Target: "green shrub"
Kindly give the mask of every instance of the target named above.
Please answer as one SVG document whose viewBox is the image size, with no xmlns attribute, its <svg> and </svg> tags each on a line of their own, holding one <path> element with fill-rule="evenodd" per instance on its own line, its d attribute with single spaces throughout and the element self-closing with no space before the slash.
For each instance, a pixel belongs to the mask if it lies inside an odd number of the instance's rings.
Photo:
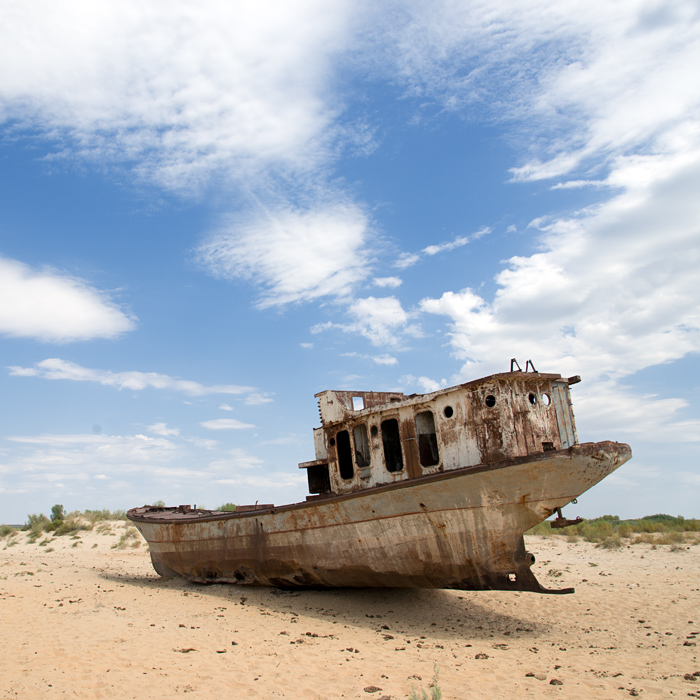
<svg viewBox="0 0 700 700">
<path fill-rule="evenodd" d="M 658 514 L 638 519 L 620 520 L 619 516 L 607 515 L 591 520 L 584 520 L 578 524 L 559 529 L 552 529 L 548 520 L 540 523 L 527 531 L 528 535 L 550 536 L 554 535 L 565 536 L 571 541 L 575 541 L 579 537 L 596 544 L 614 542 L 613 547 L 617 546 L 617 538 L 632 538 L 633 533 L 640 535 L 632 539 L 633 544 L 641 542 L 663 544 L 680 542 L 679 538 L 665 540 L 668 534 L 676 538 L 682 533 L 693 532 L 700 532 L 700 519 L 687 519 L 682 516 L 672 516 L 665 514 Z"/>
<path fill-rule="evenodd" d="M 37 536 L 46 530 L 47 526 L 50 524 L 50 520 L 42 513 L 38 514 L 28 514 L 27 523 L 23 526 L 22 530 L 31 532 L 33 536 Z"/>
<path fill-rule="evenodd" d="M 86 510 L 82 512 L 76 512 L 74 515 L 81 517 L 93 523 L 100 521 L 117 520 L 127 520 L 126 514 L 126 510 L 119 510 L 111 511 L 108 509 L 102 509 L 100 510 Z"/>
<path fill-rule="evenodd" d="M 10 537 L 15 535 L 17 531 L 16 528 L 10 526 L 3 523 L 0 527 L 0 538 L 2 538 L 10 536 Z"/>
<path fill-rule="evenodd" d="M 60 521 L 64 521 L 66 514 L 63 505 L 57 504 L 51 508 L 51 514 L 50 518 L 52 522 Z"/>
<path fill-rule="evenodd" d="M 139 534 L 136 528 L 132 526 L 131 527 L 127 526 L 119 541 L 112 545 L 112 549 L 121 549 L 129 546 L 136 547 L 140 546 L 140 541 L 138 540 Z M 135 541 L 138 544 L 134 544 Z"/>
<path fill-rule="evenodd" d="M 236 505 L 232 503 L 225 503 L 217 508 L 216 510 L 218 511 L 235 512 L 236 510 Z"/>
<path fill-rule="evenodd" d="M 59 526 L 55 530 L 55 535 L 58 536 L 73 534 L 79 531 L 90 531 L 93 527 L 92 523 L 87 522 L 71 513 L 71 515 L 64 521 L 60 522 Z"/>
</svg>

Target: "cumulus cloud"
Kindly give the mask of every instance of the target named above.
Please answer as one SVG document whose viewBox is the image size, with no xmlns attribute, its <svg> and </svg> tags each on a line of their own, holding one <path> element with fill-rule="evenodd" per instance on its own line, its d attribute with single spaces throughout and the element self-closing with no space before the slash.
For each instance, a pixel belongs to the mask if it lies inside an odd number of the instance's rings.
<svg viewBox="0 0 700 700">
<path fill-rule="evenodd" d="M 140 391 L 148 388 L 173 391 L 192 396 L 203 396 L 217 394 L 244 395 L 254 391 L 254 387 L 235 385 L 220 385 L 206 386 L 194 381 L 175 378 L 160 373 L 135 371 L 117 372 L 86 368 L 75 363 L 57 358 L 51 358 L 37 363 L 32 367 L 9 366 L 10 375 L 58 380 L 89 381 L 116 388 Z"/>
<path fill-rule="evenodd" d="M 373 345 L 400 348 L 406 336 L 420 337 L 421 333 L 419 326 L 410 322 L 413 315 L 403 309 L 400 301 L 395 296 L 378 298 L 372 296 L 351 301 L 347 309 L 347 314 L 350 320 L 348 323 L 325 322 L 314 325 L 311 329 L 312 334 L 334 329 L 338 329 L 348 333 L 357 333 L 368 339 Z"/>
<path fill-rule="evenodd" d="M 0 257 L 0 333 L 14 337 L 34 338 L 46 342 L 62 343 L 100 338 L 114 338 L 135 328 L 135 318 L 118 307 L 107 295 L 77 278 L 48 269 L 36 270 L 17 261 Z"/>
<path fill-rule="evenodd" d="M 641 369 L 700 351 L 700 312 L 698 308 L 696 274 L 700 251 L 699 207 L 691 193 L 700 177 L 700 142 L 681 155 L 648 156 L 631 171 L 632 178 L 623 193 L 572 218 L 541 221 L 543 252 L 527 257 L 515 257 L 497 277 L 500 289 L 491 303 L 470 289 L 445 293 L 438 299 L 423 299 L 422 311 L 447 315 L 452 321 L 451 341 L 457 356 L 469 365 L 493 370 L 494 347 L 501 346 L 501 355 L 534 359 L 538 367 L 561 367 L 563 372 L 581 373 L 593 378 L 621 378 Z M 622 183 L 629 163 L 620 158 L 609 179 Z M 643 178 L 638 169 L 653 171 L 655 177 Z"/>
</svg>

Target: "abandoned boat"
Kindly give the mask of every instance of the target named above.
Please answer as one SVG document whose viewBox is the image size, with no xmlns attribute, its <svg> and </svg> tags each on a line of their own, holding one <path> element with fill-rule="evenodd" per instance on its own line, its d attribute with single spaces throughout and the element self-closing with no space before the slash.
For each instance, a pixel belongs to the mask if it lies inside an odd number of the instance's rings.
<svg viewBox="0 0 700 700">
<path fill-rule="evenodd" d="M 562 527 L 573 522 L 562 517 L 561 509 L 632 457 L 629 445 L 614 442 L 578 443 L 569 387 L 581 378 L 535 372 L 529 361 L 525 372 L 518 369 L 425 394 L 406 396 L 398 392 L 324 391 L 317 395 L 322 427 L 314 429 L 315 459 L 298 465 L 307 472 L 310 493 L 305 502 L 283 505 L 239 506 L 235 512 L 211 511 L 188 506 L 168 507 L 146 506 L 129 510 L 128 515 L 149 544 L 153 567 L 162 576 L 180 576 L 193 582 L 247 584 L 287 587 L 425 587 L 476 590 L 491 589 L 566 594 L 574 589 L 546 590 L 530 570 L 535 558 L 525 550 L 523 532 L 557 512 L 553 525 Z"/>
</svg>

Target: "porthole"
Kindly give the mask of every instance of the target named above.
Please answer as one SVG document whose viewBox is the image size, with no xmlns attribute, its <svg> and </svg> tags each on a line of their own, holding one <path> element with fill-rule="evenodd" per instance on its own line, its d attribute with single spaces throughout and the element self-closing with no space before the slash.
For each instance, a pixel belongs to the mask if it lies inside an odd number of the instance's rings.
<svg viewBox="0 0 700 700">
<path fill-rule="evenodd" d="M 378 428 L 376 425 L 372 425 L 370 431 L 371 435 L 375 438 L 378 434 Z"/>
<path fill-rule="evenodd" d="M 543 402 L 545 406 L 549 406 L 551 402 L 550 396 L 548 394 L 544 393 L 542 395 L 542 402 Z"/>
<path fill-rule="evenodd" d="M 530 393 L 528 397 L 529 402 L 532 406 L 536 406 L 537 404 L 537 397 L 534 393 Z"/>
<path fill-rule="evenodd" d="M 496 402 L 496 399 L 494 395 L 488 395 L 485 400 L 485 403 L 488 408 L 495 406 Z"/>
<path fill-rule="evenodd" d="M 450 418 L 453 416 L 454 412 L 452 407 L 450 406 L 446 406 L 443 411 L 444 415 L 446 418 Z"/>
<path fill-rule="evenodd" d="M 335 446 L 336 442 L 334 437 L 331 437 L 329 441 L 331 447 Z"/>
</svg>

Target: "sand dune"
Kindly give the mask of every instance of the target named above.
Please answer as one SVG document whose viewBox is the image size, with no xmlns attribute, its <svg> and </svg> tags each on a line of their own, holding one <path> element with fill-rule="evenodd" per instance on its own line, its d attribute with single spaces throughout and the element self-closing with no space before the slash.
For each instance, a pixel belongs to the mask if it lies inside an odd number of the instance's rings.
<svg viewBox="0 0 700 700">
<path fill-rule="evenodd" d="M 144 698 L 185 694 L 191 698 L 407 698 L 412 686 L 428 689 L 435 663 L 439 669 L 439 685 L 446 700 L 482 698 L 659 698 L 700 696 L 700 544 L 672 552 L 668 546 L 637 545 L 617 551 L 559 539 L 528 538 L 528 549 L 537 555 L 536 574 L 547 587 L 577 587 L 574 596 L 421 590 L 348 590 L 287 592 L 222 585 L 204 586 L 159 578 L 152 569 L 145 542 L 136 548 L 113 549 L 127 525 L 119 521 L 108 528 L 29 544 L 26 532 L 0 541 L 0 617 L 2 621 L 0 688 L 1 698 Z"/>
</svg>

